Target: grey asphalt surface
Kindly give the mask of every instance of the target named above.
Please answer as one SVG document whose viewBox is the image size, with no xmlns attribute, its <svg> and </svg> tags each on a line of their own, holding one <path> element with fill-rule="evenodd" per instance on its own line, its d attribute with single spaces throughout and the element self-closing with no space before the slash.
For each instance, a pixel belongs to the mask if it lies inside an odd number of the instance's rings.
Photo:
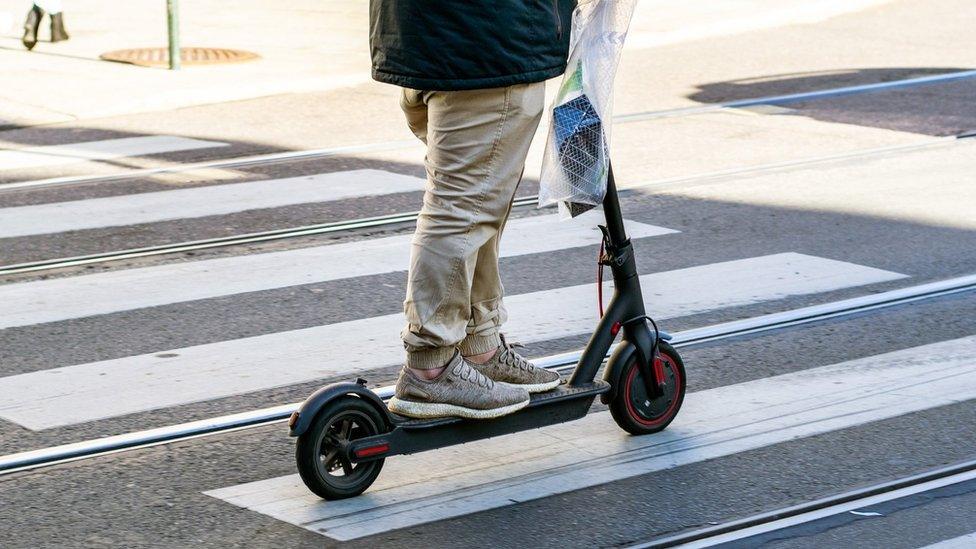
<svg viewBox="0 0 976 549">
<path fill-rule="evenodd" d="M 968 401 L 519 504 L 356 540 L 349 547 L 600 547 L 621 546 L 737 518 L 976 457 L 976 405 Z M 319 547 L 336 545 L 332 540 L 203 495 L 202 491 L 294 473 L 293 442 L 279 424 L 0 477 L 0 547 Z M 419 155 L 401 151 L 341 155 L 173 177 L 154 177 L 13 192 L 2 191 L 2 183 L 55 176 L 117 173 L 117 168 L 180 164 L 261 153 L 411 139 L 396 108 L 395 90 L 370 85 L 329 92 L 294 94 L 92 121 L 0 131 L 0 142 L 25 146 L 66 143 L 140 135 L 180 135 L 228 142 L 231 146 L 52 169 L 0 173 L 0 208 L 364 168 L 423 176 Z M 972 69 L 960 46 L 972 30 L 956 16 L 926 27 L 906 41 L 898 31 L 921 6 L 932 6 L 932 16 L 956 13 L 958 2 L 903 0 L 883 12 L 890 21 L 868 12 L 807 26 L 776 29 L 657 49 L 654 56 L 625 58 L 618 89 L 618 114 L 806 91 Z M 676 331 L 976 272 L 976 231 L 959 224 L 691 198 L 672 193 L 625 191 L 625 217 L 682 231 L 637 242 L 638 268 L 647 273 L 782 252 L 797 252 L 905 273 L 904 280 L 668 319 L 662 327 Z M 393 273 L 175 304 L 0 331 L 0 376 L 320 325 L 395 312 L 403 300 L 405 273 Z M 976 334 L 976 294 L 968 293 L 846 319 L 682 349 L 693 392 Z M 0 240 L 0 265 L 413 210 L 417 209 L 419 192 L 117 228 Z M 863 142 L 891 134 L 922 140 L 976 129 L 976 79 L 961 82 L 788 105 L 784 115 L 761 115 L 754 127 L 743 126 L 735 138 L 748 145 L 760 129 L 783 120 L 817 122 L 810 133 L 870 128 Z M 962 491 L 886 510 L 885 517 L 823 526 L 769 543 L 769 547 L 916 547 L 976 530 L 973 492 Z M 35 433 L 0 419 L 0 455 L 296 401 L 332 378 Z M 596 246 L 502 260 L 507 293 L 525 293 L 592 280 Z M 0 279 L 5 283 L 368 239 L 412 230 L 406 226 L 144 259 Z M 638 165 L 657 154 L 671 122 L 654 119 L 629 126 L 647 135 L 647 146 L 630 148 L 614 163 Z M 572 336 L 529 345 L 528 357 L 581 348 L 587 336 Z M 363 373 L 373 386 L 391 384 L 398 368 L 390 365 Z M 895 63 L 883 55 L 888 50 L 921 52 L 914 62 Z M 806 142 L 786 144 L 794 158 L 811 156 Z M 750 175 L 717 181 L 718 186 L 749 185 Z M 874 166 L 882 157 L 847 161 L 853 165 Z M 519 192 L 533 194 L 538 184 L 529 177 Z M 708 144 L 678 152 L 692 159 Z M 892 155 L 925 161 L 921 152 Z M 674 74 L 667 83 L 647 75 Z M 918 188 L 918 203 L 926 203 L 926 189 Z M 517 216 L 540 213 L 525 207 Z"/>
<path fill-rule="evenodd" d="M 592 547 L 626 544 L 784 506 L 966 459 L 976 453 L 976 406 L 960 403 L 598 486 L 569 493 L 354 541 L 354 547 L 479 546 L 519 547 L 532 546 Z M 68 542 L 88 546 L 193 546 L 212 547 L 332 546 L 330 540 L 203 495 L 202 491 L 293 473 L 293 445 L 282 424 L 136 451 L 0 478 L 0 513 L 9 547 L 48 547 Z M 976 295 L 969 294 L 808 327 L 684 349 L 691 392 L 972 334 L 971 315 L 976 309 Z"/>
<path fill-rule="evenodd" d="M 351 546 L 562 546 L 583 547 L 625 544 L 758 512 L 963 459 L 974 454 L 971 403 L 937 409 L 500 509 L 356 541 Z M 204 490 L 293 473 L 292 443 L 278 426 L 171 445 L 3 478 L 0 512 L 9 546 L 45 547 L 72 543 L 88 546 L 324 546 L 327 539 L 204 496 Z M 976 237 L 971 231 L 868 217 L 762 207 L 632 193 L 625 200 L 627 217 L 682 230 L 680 234 L 650 239 L 638 247 L 642 273 L 791 250 L 902 272 L 912 278 L 870 287 L 874 291 L 973 272 Z M 387 313 L 397 309 L 403 293 L 403 272 L 343 282 L 316 284 L 1 331 L 3 375 Z M 693 391 L 973 334 L 976 297 L 969 295 L 812 327 L 685 351 Z M 318 384 L 296 386 L 33 434 L 9 423 L 0 423 L 0 451 L 6 453 L 298 400 Z M 559 253 L 560 269 L 553 270 L 553 253 L 505 260 L 506 287 L 514 294 L 575 283 L 592 275 L 593 247 Z M 667 321 L 667 329 L 680 329 L 862 294 L 865 289 L 852 289 Z M 582 336 L 533 345 L 529 354 L 538 355 L 580 347 Z M 391 383 L 396 368 L 385 368 L 368 376 L 373 384 Z M 204 254 L 213 257 L 254 251 L 247 249 Z M 309 239 L 286 246 L 307 245 L 325 240 Z"/>
<path fill-rule="evenodd" d="M 971 534 L 976 526 L 976 481 L 972 480 L 857 509 L 858 513 L 879 513 L 873 516 L 859 516 L 848 512 L 786 529 L 717 546 L 725 549 L 759 547 L 782 548 L 811 548 L 849 546 L 856 545 L 864 547 L 913 548 L 923 544 L 928 545 Z"/>
</svg>

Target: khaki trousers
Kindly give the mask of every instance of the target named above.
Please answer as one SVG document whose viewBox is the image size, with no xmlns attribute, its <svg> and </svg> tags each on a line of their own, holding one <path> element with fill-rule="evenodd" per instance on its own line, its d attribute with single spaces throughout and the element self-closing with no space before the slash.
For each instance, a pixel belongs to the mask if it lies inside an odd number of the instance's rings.
<svg viewBox="0 0 976 549">
<path fill-rule="evenodd" d="M 412 245 L 406 298 L 404 304 L 407 325 L 401 334 L 407 353 L 407 367 L 421 369 L 444 367 L 458 347 L 465 356 L 491 351 L 499 347 L 499 327 L 506 319 L 498 262 L 499 243 L 524 166 L 525 158 L 543 111 L 545 83 L 541 82 L 493 89 L 443 92 L 403 89 L 401 107 L 414 134 L 428 145 L 426 158 L 427 186 Z"/>
</svg>

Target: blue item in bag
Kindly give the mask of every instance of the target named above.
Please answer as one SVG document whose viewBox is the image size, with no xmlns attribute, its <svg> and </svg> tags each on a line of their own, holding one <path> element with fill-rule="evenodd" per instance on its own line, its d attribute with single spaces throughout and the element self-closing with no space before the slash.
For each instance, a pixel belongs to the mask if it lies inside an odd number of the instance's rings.
<svg viewBox="0 0 976 549">
<path fill-rule="evenodd" d="M 582 192 L 593 187 L 591 182 L 601 178 L 608 152 L 603 133 L 603 124 L 592 103 L 584 94 L 553 109 L 553 124 L 560 165 L 570 184 Z M 593 208 L 594 204 L 566 203 L 573 216 Z M 602 200 L 602 196 L 592 196 L 592 202 L 598 203 Z"/>
</svg>

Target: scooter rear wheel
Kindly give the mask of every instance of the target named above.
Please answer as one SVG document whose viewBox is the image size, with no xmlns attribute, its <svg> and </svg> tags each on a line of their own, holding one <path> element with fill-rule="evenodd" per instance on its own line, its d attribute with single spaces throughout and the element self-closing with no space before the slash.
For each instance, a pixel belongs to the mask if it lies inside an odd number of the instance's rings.
<svg viewBox="0 0 976 549">
<path fill-rule="evenodd" d="M 328 500 L 342 499 L 359 495 L 371 485 L 380 473 L 384 460 L 353 463 L 346 458 L 342 450 L 351 441 L 385 432 L 385 424 L 379 412 L 368 403 L 356 397 L 346 396 L 330 403 L 321 410 L 307 431 L 298 438 L 296 449 L 296 461 L 300 476 L 308 488 L 317 495 Z"/>
<path fill-rule="evenodd" d="M 666 428 L 676 416 L 683 402 L 686 388 L 686 377 L 683 363 L 675 348 L 661 340 L 659 347 L 659 358 L 662 362 L 666 382 L 662 396 L 649 399 L 642 375 L 635 356 L 626 363 L 620 376 L 620 385 L 610 403 L 610 411 L 617 424 L 627 432 L 637 435 L 656 433 Z"/>
</svg>

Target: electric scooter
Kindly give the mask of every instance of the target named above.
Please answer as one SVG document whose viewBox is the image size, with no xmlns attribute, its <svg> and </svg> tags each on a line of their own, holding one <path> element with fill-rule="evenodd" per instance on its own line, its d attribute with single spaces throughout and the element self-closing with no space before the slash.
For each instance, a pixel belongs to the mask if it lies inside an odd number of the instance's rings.
<svg viewBox="0 0 976 549">
<path fill-rule="evenodd" d="M 474 420 L 457 418 L 413 419 L 390 413 L 383 400 L 362 381 L 330 384 L 313 393 L 289 418 L 290 435 L 297 437 L 296 462 L 301 478 L 310 490 L 327 501 L 355 496 L 366 490 L 377 478 L 387 457 L 419 452 L 579 419 L 587 414 L 597 396 L 609 407 L 612 417 L 621 428 L 634 435 L 651 434 L 665 429 L 679 411 L 687 388 L 683 362 L 669 342 L 672 337 L 659 329 L 646 313 L 631 242 L 626 235 L 611 166 L 603 206 L 606 224 L 599 226 L 603 234 L 603 250 L 599 258 L 601 277 L 603 265 L 611 268 L 615 286 L 614 295 L 567 382 L 550 391 L 531 395 L 530 404 L 516 413 L 489 420 Z M 601 379 L 595 379 L 617 335 L 622 331 L 622 340 L 608 360 Z"/>
</svg>

